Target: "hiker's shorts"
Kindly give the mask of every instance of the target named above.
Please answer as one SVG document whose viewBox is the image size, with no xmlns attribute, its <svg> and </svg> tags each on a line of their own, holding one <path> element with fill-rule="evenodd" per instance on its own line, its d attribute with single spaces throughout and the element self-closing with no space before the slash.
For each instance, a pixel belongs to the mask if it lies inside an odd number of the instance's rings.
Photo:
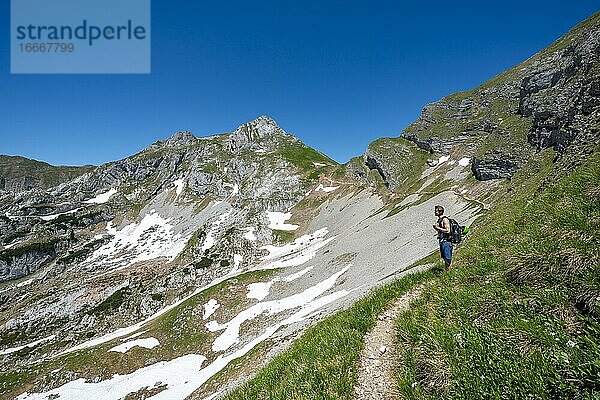
<svg viewBox="0 0 600 400">
<path fill-rule="evenodd" d="M 452 243 L 446 240 L 440 240 L 439 244 L 440 246 L 440 251 L 441 257 L 445 260 L 451 260 L 452 258 L 452 250 L 453 248 Z"/>
</svg>

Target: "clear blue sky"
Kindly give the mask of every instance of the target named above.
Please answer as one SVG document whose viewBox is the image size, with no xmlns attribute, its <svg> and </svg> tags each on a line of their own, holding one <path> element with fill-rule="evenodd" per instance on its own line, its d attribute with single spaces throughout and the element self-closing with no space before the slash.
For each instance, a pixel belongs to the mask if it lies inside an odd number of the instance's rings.
<svg viewBox="0 0 600 400">
<path fill-rule="evenodd" d="M 363 153 L 368 143 L 379 137 L 396 136 L 416 118 L 424 105 L 456 91 L 469 89 L 533 55 L 597 10 L 597 1 L 535 1 L 459 2 L 435 1 L 402 3 L 397 1 L 232 1 L 226 2 L 153 0 L 152 9 L 152 74 L 141 75 L 11 75 L 9 53 L 9 0 L 0 0 L 0 154 L 20 155 L 62 165 L 99 164 L 125 157 L 179 130 L 189 130 L 198 136 L 234 130 L 239 124 L 265 113 L 273 117 L 287 131 L 340 162 Z"/>
</svg>

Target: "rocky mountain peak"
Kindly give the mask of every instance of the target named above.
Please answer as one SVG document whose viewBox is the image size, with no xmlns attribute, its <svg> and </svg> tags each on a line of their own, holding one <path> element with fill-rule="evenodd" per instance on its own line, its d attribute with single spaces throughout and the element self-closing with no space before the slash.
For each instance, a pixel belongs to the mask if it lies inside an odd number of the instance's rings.
<svg viewBox="0 0 600 400">
<path fill-rule="evenodd" d="M 164 142 L 165 145 L 175 147 L 184 146 L 189 145 L 195 143 L 197 139 L 191 132 L 187 131 L 179 131 L 174 134 Z"/>
<path fill-rule="evenodd" d="M 190 132 L 188 131 L 178 131 L 166 140 L 158 141 L 148 146 L 146 150 L 155 150 L 164 147 L 181 147 L 191 145 L 195 143 L 199 139 Z"/>
<path fill-rule="evenodd" d="M 273 139 L 279 137 L 289 136 L 272 118 L 266 115 L 262 115 L 257 118 L 241 125 L 231 134 L 230 141 L 230 146 L 232 151 L 235 151 L 239 149 L 260 148 L 259 142 L 266 138 Z"/>
<path fill-rule="evenodd" d="M 275 120 L 266 115 L 263 115 L 253 120 L 239 126 L 234 133 L 234 135 L 244 135 L 249 141 L 253 141 L 274 135 L 278 135 L 285 134 L 285 131 L 279 127 Z"/>
</svg>

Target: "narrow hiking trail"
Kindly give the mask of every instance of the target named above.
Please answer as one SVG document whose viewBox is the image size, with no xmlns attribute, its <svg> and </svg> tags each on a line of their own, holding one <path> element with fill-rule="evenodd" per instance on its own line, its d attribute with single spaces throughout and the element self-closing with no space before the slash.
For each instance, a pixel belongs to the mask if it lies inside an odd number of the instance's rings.
<svg viewBox="0 0 600 400">
<path fill-rule="evenodd" d="M 419 286 L 399 298 L 384 312 L 380 315 L 373 329 L 366 334 L 364 347 L 361 353 L 359 363 L 358 380 L 354 390 L 357 400 L 387 400 L 400 398 L 396 386 L 394 370 L 397 364 L 396 347 L 396 332 L 395 325 L 398 315 L 408 309 L 411 301 L 420 296 L 423 286 Z"/>
</svg>

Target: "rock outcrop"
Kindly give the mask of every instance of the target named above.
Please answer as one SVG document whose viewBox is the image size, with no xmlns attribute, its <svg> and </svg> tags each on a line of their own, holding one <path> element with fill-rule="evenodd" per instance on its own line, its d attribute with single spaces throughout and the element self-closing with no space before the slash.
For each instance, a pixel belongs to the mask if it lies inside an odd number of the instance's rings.
<svg viewBox="0 0 600 400">
<path fill-rule="evenodd" d="M 448 154 L 459 148 L 473 156 L 472 170 L 476 178 L 482 180 L 509 178 L 536 152 L 552 146 L 560 156 L 569 145 L 584 146 L 596 143 L 600 135 L 598 127 L 600 108 L 600 14 L 599 12 L 571 30 L 552 45 L 519 65 L 470 91 L 456 93 L 424 107 L 418 119 L 402 132 L 402 137 L 412 141 L 424 150 L 433 153 Z M 392 171 L 382 171 L 388 178 Z"/>
<path fill-rule="evenodd" d="M 528 142 L 539 150 L 552 147 L 561 154 L 574 140 L 583 143 L 597 140 L 597 130 L 592 129 L 600 111 L 600 30 L 596 25 L 596 29 L 580 31 L 572 38 L 563 38 L 535 59 L 522 81 L 520 91 L 519 114 L 533 118 L 532 128 L 527 136 Z M 600 19 L 597 15 L 596 20 Z"/>
</svg>

